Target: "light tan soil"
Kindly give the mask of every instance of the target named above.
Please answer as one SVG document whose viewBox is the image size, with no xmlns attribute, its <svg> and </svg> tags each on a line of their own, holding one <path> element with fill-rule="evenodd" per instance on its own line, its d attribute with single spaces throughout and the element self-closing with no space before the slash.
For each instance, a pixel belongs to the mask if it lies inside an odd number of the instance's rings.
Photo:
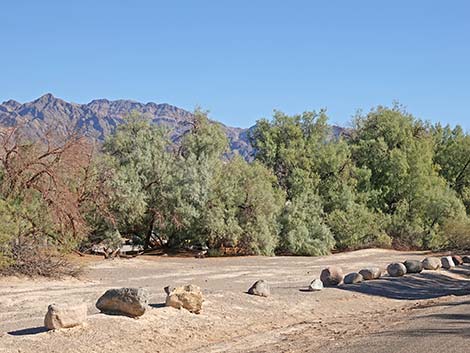
<svg viewBox="0 0 470 353">
<path fill-rule="evenodd" d="M 340 265 L 346 273 L 371 265 L 386 266 L 389 262 L 410 259 L 422 259 L 425 254 L 372 249 L 321 257 L 244 257 L 200 259 L 144 256 L 128 260 L 87 260 L 88 270 L 82 280 L 72 279 L 59 281 L 10 278 L 0 279 L 0 352 L 61 352 L 153 352 L 314 352 L 349 337 L 356 337 L 391 328 L 407 319 L 416 310 L 436 303 L 454 300 L 454 295 L 462 296 L 470 294 L 469 267 L 463 267 L 454 271 L 428 271 L 398 279 L 386 279 L 357 285 L 325 289 L 320 292 L 303 291 L 314 278 L 318 278 L 322 268 L 331 265 Z M 105 290 L 117 287 L 145 287 L 150 293 L 151 308 L 139 319 L 99 314 L 94 305 L 97 299 Z M 42 327 L 47 306 L 52 303 L 78 303 L 85 302 L 89 309 L 89 318 L 84 326 L 70 329 L 45 332 Z M 162 288 L 167 285 L 178 285 L 194 283 L 203 289 L 205 301 L 201 315 L 191 314 L 187 311 L 164 307 L 165 294 Z M 265 279 L 271 284 L 272 297 L 264 298 L 247 295 L 245 291 L 257 279 Z"/>
</svg>

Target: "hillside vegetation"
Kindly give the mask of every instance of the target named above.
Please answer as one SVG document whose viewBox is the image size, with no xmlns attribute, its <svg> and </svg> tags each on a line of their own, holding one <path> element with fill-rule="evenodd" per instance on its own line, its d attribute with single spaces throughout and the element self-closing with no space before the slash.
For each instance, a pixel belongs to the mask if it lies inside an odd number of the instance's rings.
<svg viewBox="0 0 470 353">
<path fill-rule="evenodd" d="M 188 128 L 175 139 L 174 132 L 166 127 L 152 124 L 138 112 L 132 113 L 108 136 L 103 144 L 96 144 L 76 133 L 67 134 L 44 131 L 39 138 L 32 139 L 19 125 L 2 130 L 0 169 L 0 262 L 5 273 L 49 274 L 51 269 L 64 264 L 59 255 L 79 249 L 89 249 L 94 243 L 115 249 L 126 239 L 145 248 L 158 247 L 176 249 L 207 246 L 209 255 L 221 255 L 229 249 L 232 254 L 261 254 L 324 255 L 332 251 L 370 247 L 418 248 L 423 249 L 470 248 L 470 137 L 459 127 L 453 128 L 422 122 L 396 105 L 390 108 L 377 107 L 365 115 L 357 115 L 348 136 L 334 138 L 325 112 L 307 112 L 292 117 L 276 111 L 271 120 L 260 120 L 250 132 L 250 140 L 253 147 L 253 163 L 239 156 L 227 159 L 228 139 L 221 125 L 209 121 L 204 112 L 196 111 L 188 119 Z"/>
</svg>

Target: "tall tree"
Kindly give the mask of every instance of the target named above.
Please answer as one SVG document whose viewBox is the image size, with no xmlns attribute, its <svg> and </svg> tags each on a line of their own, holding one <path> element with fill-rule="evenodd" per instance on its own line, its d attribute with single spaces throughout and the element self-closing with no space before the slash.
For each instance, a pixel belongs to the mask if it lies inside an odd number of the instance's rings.
<svg viewBox="0 0 470 353">
<path fill-rule="evenodd" d="M 275 178 L 270 171 L 258 162 L 250 164 L 240 157 L 235 157 L 234 159 L 226 162 L 217 175 L 204 219 L 203 233 L 207 240 L 209 247 L 214 249 L 230 245 L 235 247 L 243 254 L 256 254 L 273 255 L 279 240 L 279 228 L 278 217 L 284 204 L 284 193 L 276 185 Z"/>
<path fill-rule="evenodd" d="M 161 128 L 150 124 L 148 119 L 134 112 L 127 117 L 122 125 L 118 126 L 115 133 L 106 140 L 102 148 L 107 158 L 102 163 L 108 163 L 114 168 L 115 172 L 110 182 L 115 190 L 111 207 L 114 213 L 118 215 L 116 228 L 121 234 L 132 235 L 143 238 L 145 247 L 148 247 L 154 230 L 158 229 L 157 236 L 168 237 L 168 228 L 178 222 L 172 212 L 171 201 L 173 197 L 175 158 L 169 149 L 170 143 L 167 132 Z"/>
<path fill-rule="evenodd" d="M 439 167 L 439 174 L 444 177 L 449 184 L 457 193 L 466 206 L 467 213 L 470 213 L 470 135 L 464 132 L 461 126 L 457 126 L 453 129 L 449 126 L 442 127 L 439 123 L 433 127 L 433 133 L 435 140 L 435 150 L 434 161 Z"/>
<path fill-rule="evenodd" d="M 428 126 L 407 113 L 400 106 L 396 105 L 392 108 L 378 107 L 365 116 L 359 116 L 356 120 L 356 134 L 353 140 L 353 157 L 358 167 L 370 170 L 370 181 L 361 185 L 370 196 L 368 206 L 391 216 L 391 221 L 387 229 L 389 235 L 393 236 L 396 241 L 415 246 L 428 246 L 440 225 L 448 218 L 457 217 L 462 217 L 462 205 L 446 184 L 445 180 L 439 176 L 433 160 L 434 155 L 433 138 Z"/>
</svg>

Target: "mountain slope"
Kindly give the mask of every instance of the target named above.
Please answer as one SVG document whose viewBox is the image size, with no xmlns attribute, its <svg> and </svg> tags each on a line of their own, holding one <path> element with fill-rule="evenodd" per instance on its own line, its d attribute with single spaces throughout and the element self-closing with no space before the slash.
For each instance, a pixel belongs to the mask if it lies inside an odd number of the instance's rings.
<svg viewBox="0 0 470 353">
<path fill-rule="evenodd" d="M 23 124 L 26 130 L 33 136 L 52 128 L 59 134 L 74 129 L 82 131 L 88 136 L 102 141 L 108 135 L 113 132 L 116 127 L 123 122 L 123 118 L 134 110 L 145 115 L 152 123 L 170 128 L 174 137 L 178 136 L 188 129 L 188 123 L 192 117 L 192 113 L 183 109 L 165 103 L 157 104 L 152 102 L 142 103 L 130 100 L 120 100 L 110 101 L 106 99 L 98 99 L 86 104 L 78 104 L 65 101 L 50 94 L 46 94 L 31 102 L 21 103 L 14 100 L 9 100 L 0 104 L 0 128 Z M 249 142 L 248 135 L 250 129 L 231 127 L 219 123 L 226 133 L 232 152 L 237 152 L 247 160 L 252 160 L 253 149 Z M 341 135 L 347 135 L 347 130 L 337 126 L 332 126 L 332 134 L 335 139 Z"/>
<path fill-rule="evenodd" d="M 87 104 L 79 104 L 67 102 L 50 94 L 46 94 L 35 100 L 22 104 L 13 100 L 6 101 L 0 105 L 0 127 L 6 127 L 21 124 L 25 125 L 25 130 L 34 135 L 52 128 L 59 133 L 63 133 L 71 129 L 79 129 L 90 137 L 102 140 L 123 122 L 123 118 L 131 112 L 136 111 L 143 114 L 153 123 L 169 127 L 175 137 L 186 130 L 193 114 L 185 110 L 168 104 L 142 103 L 130 100 L 119 100 L 111 101 L 104 99 L 94 100 Z M 228 137 L 231 150 L 236 151 L 245 158 L 249 158 L 252 149 L 247 136 L 248 129 L 243 129 L 221 125 Z"/>
</svg>

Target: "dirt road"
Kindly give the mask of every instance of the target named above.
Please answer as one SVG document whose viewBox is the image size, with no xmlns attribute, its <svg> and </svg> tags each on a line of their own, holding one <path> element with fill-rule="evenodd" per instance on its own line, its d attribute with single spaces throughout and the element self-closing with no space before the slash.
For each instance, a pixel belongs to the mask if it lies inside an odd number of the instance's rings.
<svg viewBox="0 0 470 353">
<path fill-rule="evenodd" d="M 84 279 L 58 281 L 14 279 L 0 279 L 0 352 L 84 352 L 170 352 L 317 352 L 322 351 L 365 352 L 362 337 L 367 336 L 368 345 L 375 340 L 381 345 L 393 340 L 394 332 L 402 332 L 403 342 L 414 340 L 413 331 L 434 333 L 443 339 L 452 335 L 445 333 L 445 315 L 459 315 L 459 308 L 467 310 L 466 304 L 458 305 L 459 302 L 470 301 L 470 266 L 450 271 L 427 272 L 398 279 L 385 278 L 381 280 L 339 288 L 329 288 L 316 293 L 303 291 L 312 279 L 317 278 L 325 266 L 336 264 L 348 271 L 356 271 L 368 265 L 384 266 L 390 262 L 424 258 L 423 253 L 407 253 L 385 250 L 364 250 L 316 258 L 300 257 L 248 257 L 203 259 L 160 257 L 142 257 L 137 259 L 91 262 Z M 139 319 L 99 314 L 93 304 L 106 289 L 125 286 L 145 287 L 150 293 L 151 309 Z M 42 329 L 44 315 L 49 303 L 85 303 L 89 306 L 89 319 L 84 327 L 46 332 Z M 196 315 L 163 306 L 165 295 L 162 288 L 167 285 L 177 285 L 194 283 L 204 289 L 205 299 L 202 314 Z M 245 292 L 252 283 L 259 279 L 267 279 L 272 287 L 272 297 L 266 298 L 249 296 Z M 431 322 L 425 330 L 419 330 L 419 322 Z M 461 339 L 469 339 L 465 335 L 456 333 Z M 461 323 L 461 332 L 465 331 L 465 322 Z M 469 320 L 456 316 L 459 321 Z"/>
</svg>

